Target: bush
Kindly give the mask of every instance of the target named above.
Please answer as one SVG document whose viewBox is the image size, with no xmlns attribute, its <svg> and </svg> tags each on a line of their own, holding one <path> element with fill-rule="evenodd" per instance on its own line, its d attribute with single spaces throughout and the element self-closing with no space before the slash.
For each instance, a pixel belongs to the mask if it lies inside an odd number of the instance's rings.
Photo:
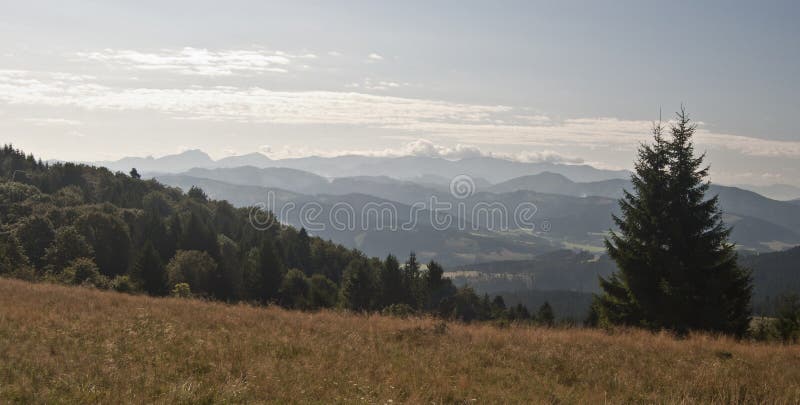
<svg viewBox="0 0 800 405">
<path fill-rule="evenodd" d="M 294 269 L 290 269 L 282 281 L 279 291 L 280 301 L 281 305 L 288 308 L 297 309 L 304 309 L 308 307 L 310 286 L 309 281 L 301 270 Z"/>
<path fill-rule="evenodd" d="M 170 295 L 177 298 L 191 298 L 192 295 L 190 285 L 187 283 L 176 283 L 173 288 Z"/>
<path fill-rule="evenodd" d="M 118 292 L 125 293 L 132 293 L 136 290 L 136 286 L 134 282 L 126 274 L 121 276 L 116 276 L 110 283 L 110 287 L 114 290 Z"/>
<path fill-rule="evenodd" d="M 98 268 L 92 259 L 84 257 L 72 260 L 64 270 L 62 276 L 64 281 L 69 284 L 89 284 L 96 285 L 97 282 L 102 282 Z"/>
<path fill-rule="evenodd" d="M 750 336 L 756 341 L 769 342 L 773 342 L 781 340 L 778 331 L 775 326 L 775 319 L 760 317 L 758 318 L 753 318 L 751 326 Z"/>
<path fill-rule="evenodd" d="M 213 276 L 217 268 L 217 264 L 214 260 L 208 253 L 199 251 L 191 250 L 188 251 L 182 250 L 177 252 L 169 263 L 166 268 L 169 285 L 175 286 L 176 284 L 185 283 L 194 287 L 194 293 L 203 296 L 210 296 L 214 288 L 213 281 Z"/>
<path fill-rule="evenodd" d="M 415 310 L 410 306 L 404 303 L 394 304 L 388 306 L 381 311 L 383 315 L 396 317 L 405 319 L 415 314 Z"/>
<path fill-rule="evenodd" d="M 37 280 L 37 274 L 34 268 L 30 266 L 21 266 L 10 272 L 3 275 L 8 277 L 22 280 L 32 282 Z"/>
</svg>

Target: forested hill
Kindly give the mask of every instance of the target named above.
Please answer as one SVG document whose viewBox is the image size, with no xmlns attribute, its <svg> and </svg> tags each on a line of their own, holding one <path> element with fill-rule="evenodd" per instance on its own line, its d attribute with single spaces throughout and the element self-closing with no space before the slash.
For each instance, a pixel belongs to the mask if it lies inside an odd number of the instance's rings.
<svg viewBox="0 0 800 405">
<path fill-rule="evenodd" d="M 129 292 L 143 291 L 152 295 L 189 294 L 227 301 L 276 302 L 287 307 L 304 309 L 338 306 L 361 311 L 379 310 L 388 308 L 427 312 L 468 320 L 513 314 L 514 309 L 492 307 L 487 296 L 481 299 L 469 288 L 457 290 L 449 280 L 442 277 L 443 269 L 433 261 L 423 268 L 412 253 L 403 266 L 392 256 L 380 260 L 309 235 L 303 230 L 280 226 L 271 214 L 245 207 L 236 208 L 227 202 L 211 200 L 197 187 L 185 193 L 152 180 L 142 180 L 135 170 L 128 174 L 91 166 L 68 163 L 47 164 L 6 145 L 0 153 L 0 275 L 73 284 L 87 284 Z M 258 228 L 251 224 L 252 213 L 257 213 Z M 528 311 L 517 308 L 518 313 L 527 315 Z"/>
</svg>

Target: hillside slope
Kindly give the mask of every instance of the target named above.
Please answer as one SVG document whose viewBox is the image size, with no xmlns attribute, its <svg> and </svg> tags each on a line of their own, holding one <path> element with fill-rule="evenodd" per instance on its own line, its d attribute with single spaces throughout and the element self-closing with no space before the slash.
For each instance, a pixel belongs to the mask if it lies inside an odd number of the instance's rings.
<svg viewBox="0 0 800 405">
<path fill-rule="evenodd" d="M 737 343 L 727 339 L 698 336 L 683 340 L 636 331 L 611 334 L 592 330 L 558 330 L 514 326 L 502 329 L 487 325 L 441 324 L 433 319 L 397 319 L 378 316 L 358 316 L 335 312 L 303 313 L 276 309 L 128 295 L 85 289 L 0 279 L 0 402 L 95 403 L 328 402 L 409 403 L 476 402 L 530 403 L 539 402 L 596 403 L 604 402 L 793 403 L 800 401 L 800 347 Z"/>
</svg>

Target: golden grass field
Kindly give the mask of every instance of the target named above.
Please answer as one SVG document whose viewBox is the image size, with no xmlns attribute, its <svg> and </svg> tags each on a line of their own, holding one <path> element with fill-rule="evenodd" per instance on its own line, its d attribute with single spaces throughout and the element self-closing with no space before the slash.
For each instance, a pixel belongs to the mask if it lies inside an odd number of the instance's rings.
<svg viewBox="0 0 800 405">
<path fill-rule="evenodd" d="M 296 403 L 796 403 L 800 402 L 800 347 L 746 343 L 702 335 L 679 341 L 667 335 L 635 331 L 606 332 L 593 330 L 522 327 L 499 328 L 489 325 L 442 324 L 436 319 L 399 319 L 332 312 L 309 313 L 187 300 L 126 295 L 79 288 L 0 279 L 0 403 L 198 403 L 263 402 Z"/>
</svg>

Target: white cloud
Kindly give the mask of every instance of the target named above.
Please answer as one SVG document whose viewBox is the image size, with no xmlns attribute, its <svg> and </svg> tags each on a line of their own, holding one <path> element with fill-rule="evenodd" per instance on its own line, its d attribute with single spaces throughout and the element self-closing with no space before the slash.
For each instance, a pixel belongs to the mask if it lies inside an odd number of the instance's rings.
<svg viewBox="0 0 800 405">
<path fill-rule="evenodd" d="M 650 139 L 651 122 L 642 120 L 623 120 L 605 117 L 555 120 L 543 115 L 528 115 L 525 110 L 508 106 L 471 104 L 350 92 L 320 91 L 274 91 L 258 87 L 244 88 L 225 86 L 193 86 L 189 88 L 119 88 L 102 85 L 89 77 L 8 70 L 0 70 L 0 101 L 12 104 L 62 106 L 98 110 L 151 110 L 181 119 L 224 121 L 255 123 L 345 125 L 394 130 L 405 138 L 422 136 L 481 145 L 515 145 L 542 150 L 579 146 L 586 148 L 632 150 Z M 713 133 L 700 125 L 696 136 L 698 149 L 723 149 L 754 156 L 800 157 L 800 142 L 769 140 L 737 135 Z M 417 145 L 422 152 L 428 146 Z"/>
<path fill-rule="evenodd" d="M 291 124 L 330 124 L 363 125 L 377 127 L 412 125 L 421 121 L 453 121 L 475 124 L 490 119 L 493 114 L 510 111 L 511 107 L 462 104 L 430 100 L 381 96 L 351 92 L 315 91 L 273 91 L 261 88 L 239 88 L 227 86 L 196 87 L 177 89 L 139 88 L 114 88 L 80 80 L 66 81 L 53 79 L 50 74 L 34 73 L 23 75 L 16 73 L 5 75 L 0 70 L 0 99 L 13 104 L 67 106 L 91 109 L 122 110 L 155 110 L 179 118 Z"/>
<path fill-rule="evenodd" d="M 368 56 L 369 59 L 375 61 L 380 61 L 384 59 L 384 57 L 379 54 L 375 53 L 370 53 Z"/>
<path fill-rule="evenodd" d="M 378 157 L 398 157 L 409 156 L 439 158 L 451 160 L 459 160 L 467 158 L 490 157 L 512 161 L 533 163 L 538 162 L 547 162 L 567 164 L 583 163 L 582 159 L 568 156 L 551 151 L 533 152 L 528 151 L 516 153 L 504 153 L 485 151 L 474 145 L 468 145 L 458 144 L 452 147 L 445 146 L 426 139 L 421 138 L 407 142 L 399 147 L 376 150 L 363 149 L 359 150 L 349 149 L 334 150 L 330 149 L 311 149 L 305 146 L 287 145 L 278 150 L 270 149 L 261 151 L 272 158 L 279 159 L 313 156 L 330 157 L 339 156 L 356 155 Z"/>
<path fill-rule="evenodd" d="M 296 60 L 309 60 L 318 59 L 314 53 L 294 54 L 278 51 L 270 51 L 258 49 L 252 50 L 212 50 L 187 47 L 178 50 L 170 49 L 154 52 L 143 52 L 135 50 L 122 50 L 108 49 L 98 52 L 83 52 L 76 54 L 81 58 L 139 70 L 157 70 L 189 75 L 222 76 L 271 72 L 276 73 L 287 73 Z"/>
<path fill-rule="evenodd" d="M 36 126 L 77 126 L 82 124 L 82 122 L 77 120 L 68 119 L 60 118 L 24 118 L 23 121 L 32 124 Z"/>
<path fill-rule="evenodd" d="M 375 91 L 383 91 L 393 89 L 397 89 L 402 87 L 406 87 L 410 85 L 409 83 L 392 81 L 386 80 L 375 80 L 371 78 L 366 78 L 361 82 L 353 82 L 345 86 L 349 88 L 359 89 L 363 88 L 363 89 Z"/>
</svg>

